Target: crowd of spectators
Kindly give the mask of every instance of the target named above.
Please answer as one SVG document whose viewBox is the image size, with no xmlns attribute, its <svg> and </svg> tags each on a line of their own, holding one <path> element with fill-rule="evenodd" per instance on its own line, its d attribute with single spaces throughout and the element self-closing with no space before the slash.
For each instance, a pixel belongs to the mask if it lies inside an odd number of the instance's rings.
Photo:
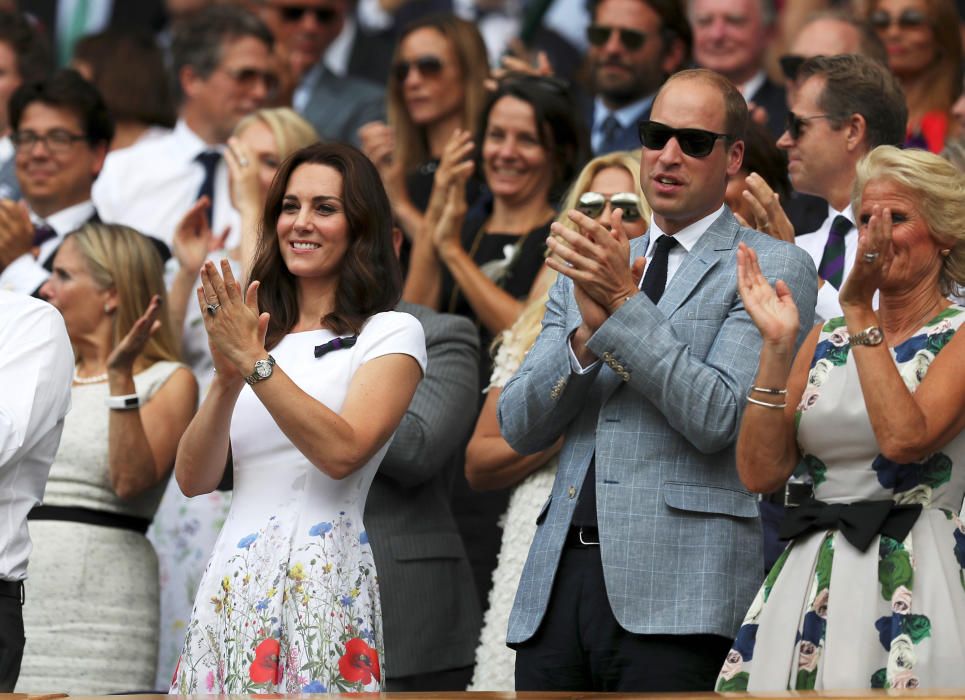
<svg viewBox="0 0 965 700">
<path fill-rule="evenodd" d="M 0 3 L 0 509 L 9 526 L 0 535 L 0 691 L 100 694 L 158 690 L 185 693 L 514 690 L 633 691 L 965 687 L 957 625 L 965 624 L 965 341 L 956 332 L 965 316 L 965 5 L 953 0 L 414 0 L 23 0 Z M 258 501 L 274 503 L 270 520 L 255 522 Z"/>
</svg>

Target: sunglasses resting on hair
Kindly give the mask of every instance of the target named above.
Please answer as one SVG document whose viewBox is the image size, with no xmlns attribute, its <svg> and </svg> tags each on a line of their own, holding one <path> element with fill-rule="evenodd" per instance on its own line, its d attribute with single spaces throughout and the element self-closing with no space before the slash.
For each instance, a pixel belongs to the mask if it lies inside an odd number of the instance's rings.
<svg viewBox="0 0 965 700">
<path fill-rule="evenodd" d="M 582 194 L 577 203 L 576 209 L 588 217 L 596 219 L 602 213 L 608 200 L 613 209 L 620 208 L 623 213 L 622 221 L 630 223 L 638 221 L 642 216 L 639 197 L 635 194 L 627 192 L 614 194 L 608 198 L 600 193 L 589 191 Z"/>
<path fill-rule="evenodd" d="M 696 128 L 685 128 L 677 129 L 655 121 L 649 120 L 639 122 L 638 129 L 640 141 L 644 148 L 655 150 L 660 150 L 664 148 L 671 138 L 675 138 L 682 152 L 689 157 L 704 158 L 712 152 L 717 139 L 730 139 L 729 135 Z"/>
</svg>

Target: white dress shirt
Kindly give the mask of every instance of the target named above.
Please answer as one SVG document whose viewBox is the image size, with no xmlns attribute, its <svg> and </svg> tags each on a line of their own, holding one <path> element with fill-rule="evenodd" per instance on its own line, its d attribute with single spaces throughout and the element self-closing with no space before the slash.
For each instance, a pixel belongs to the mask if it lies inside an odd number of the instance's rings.
<svg viewBox="0 0 965 700">
<path fill-rule="evenodd" d="M 850 203 L 844 210 L 839 212 L 829 205 L 827 218 L 816 231 L 795 237 L 795 244 L 809 253 L 817 269 L 820 264 L 833 220 L 839 215 L 843 215 L 854 224 L 854 215 Z M 843 315 L 842 310 L 838 301 L 838 291 L 831 283 L 823 282 L 818 291 L 815 313 L 815 322 L 821 322 Z M 842 279 L 847 279 L 855 261 L 858 239 L 858 230 L 853 226 L 845 236 L 845 262 Z M 877 292 L 873 303 L 877 307 Z"/>
<path fill-rule="evenodd" d="M 69 410 L 74 357 L 62 317 L 53 306 L 31 297 L 0 290 L 0 433 L 0 580 L 16 581 L 25 579 L 31 546 L 27 526 L 27 513 L 42 500 L 49 470 L 60 441 L 64 417 Z"/>
<path fill-rule="evenodd" d="M 88 200 L 62 210 L 44 219 L 31 212 L 29 217 L 35 226 L 46 224 L 53 229 L 57 236 L 42 243 L 36 258 L 30 253 L 25 253 L 10 263 L 0 274 L 0 290 L 4 290 L 26 294 L 33 294 L 48 278 L 50 274 L 43 266 L 55 253 L 66 235 L 88 222 L 95 212 L 94 204 Z"/>
<path fill-rule="evenodd" d="M 681 266 L 686 256 L 701 237 L 724 211 L 723 205 L 711 214 L 678 231 L 673 237 L 679 244 L 668 251 L 666 287 Z M 645 255 L 648 267 L 653 256 L 657 240 L 662 236 L 668 235 L 662 231 L 654 219 L 648 231 L 649 241 Z M 598 364 L 598 360 L 586 367 L 581 366 L 572 348 L 572 336 L 570 342 L 570 364 L 573 371 L 579 374 L 583 374 L 589 371 Z M 646 274 L 646 267 L 637 287 L 642 288 L 643 280 Z"/>
<path fill-rule="evenodd" d="M 763 85 L 766 79 L 766 75 L 765 71 L 761 70 L 739 87 L 741 93 L 747 101 L 751 101 L 751 99 Z"/>
<path fill-rule="evenodd" d="M 171 247 L 175 229 L 182 216 L 195 202 L 204 178 L 204 168 L 195 158 L 206 150 L 224 150 L 224 145 L 208 145 L 180 119 L 170 134 L 134 144 L 130 147 L 109 153 L 102 171 L 95 182 L 92 192 L 93 200 L 103 221 L 128 225 L 142 233 L 158 238 Z M 217 236 L 227 226 L 232 227 L 227 246 L 234 247 L 240 240 L 240 216 L 231 204 L 227 167 L 222 158 L 215 172 L 212 230 Z"/>
</svg>

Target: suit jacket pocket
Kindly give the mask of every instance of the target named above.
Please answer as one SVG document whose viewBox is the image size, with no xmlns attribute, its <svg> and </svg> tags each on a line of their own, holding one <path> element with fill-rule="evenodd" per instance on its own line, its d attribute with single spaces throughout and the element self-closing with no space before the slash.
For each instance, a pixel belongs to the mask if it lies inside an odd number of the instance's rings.
<svg viewBox="0 0 965 700">
<path fill-rule="evenodd" d="M 546 500 L 540 510 L 535 521 L 538 526 L 542 524 L 545 520 L 552 500 L 552 494 Z"/>
<path fill-rule="evenodd" d="M 395 535 L 390 538 L 390 547 L 394 558 L 398 561 L 406 561 L 436 559 L 461 559 L 465 557 L 465 552 L 462 540 L 458 533 L 430 533 L 403 535 Z"/>
<path fill-rule="evenodd" d="M 663 484 L 664 503 L 672 509 L 701 513 L 724 515 L 741 518 L 756 518 L 759 514 L 758 500 L 755 495 L 735 489 L 694 483 L 668 481 Z"/>
</svg>

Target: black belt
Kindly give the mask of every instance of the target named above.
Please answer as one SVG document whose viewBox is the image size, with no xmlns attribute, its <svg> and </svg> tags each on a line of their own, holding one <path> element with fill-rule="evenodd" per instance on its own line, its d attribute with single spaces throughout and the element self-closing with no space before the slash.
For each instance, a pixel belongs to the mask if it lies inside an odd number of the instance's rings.
<svg viewBox="0 0 965 700">
<path fill-rule="evenodd" d="M 24 598 L 23 593 L 24 589 L 24 585 L 23 581 L 18 581 L 0 580 L 0 596 L 14 598 L 23 603 Z"/>
<path fill-rule="evenodd" d="M 598 547 L 600 544 L 600 540 L 598 528 L 594 526 L 571 526 L 568 531 L 565 543 L 566 547 L 583 548 Z"/>
<path fill-rule="evenodd" d="M 28 515 L 28 520 L 48 520 L 74 522 L 124 529 L 144 534 L 146 533 L 151 521 L 147 519 L 129 515 L 79 507 L 46 505 L 40 505 L 33 508 Z"/>
<path fill-rule="evenodd" d="M 772 493 L 762 494 L 761 500 L 787 508 L 799 506 L 811 499 L 813 494 L 813 488 L 810 483 L 800 482 L 787 482 L 782 488 Z"/>
<path fill-rule="evenodd" d="M 853 545 L 862 552 L 867 550 L 876 535 L 884 535 L 901 542 L 906 538 L 920 514 L 922 508 L 921 504 L 907 505 L 898 505 L 889 500 L 864 501 L 830 504 L 812 499 L 787 511 L 778 531 L 779 538 L 785 540 L 793 539 L 807 533 L 836 529 Z"/>
</svg>

